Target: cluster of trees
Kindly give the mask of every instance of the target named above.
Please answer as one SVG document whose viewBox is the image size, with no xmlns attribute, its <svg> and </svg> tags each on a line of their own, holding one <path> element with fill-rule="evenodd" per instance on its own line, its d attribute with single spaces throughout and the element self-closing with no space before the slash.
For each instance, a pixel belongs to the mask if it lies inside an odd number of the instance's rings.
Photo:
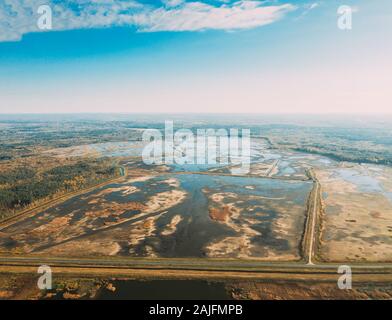
<svg viewBox="0 0 392 320">
<path fill-rule="evenodd" d="M 56 167 L 43 172 L 38 172 L 31 168 L 19 168 L 9 172 L 0 172 L 0 218 L 4 217 L 17 210 L 33 204 L 41 200 L 57 194 L 80 189 L 99 182 L 114 176 L 118 173 L 117 168 L 107 161 L 99 161 L 97 160 L 90 163 L 82 162 L 66 165 Z"/>
</svg>

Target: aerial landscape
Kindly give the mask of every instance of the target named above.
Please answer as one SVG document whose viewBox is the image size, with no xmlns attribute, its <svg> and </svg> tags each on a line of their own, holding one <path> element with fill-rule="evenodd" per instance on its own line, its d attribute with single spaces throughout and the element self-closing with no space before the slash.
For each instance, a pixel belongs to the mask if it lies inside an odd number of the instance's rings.
<svg viewBox="0 0 392 320">
<path fill-rule="evenodd" d="M 148 270 L 154 266 L 188 270 L 211 269 L 221 275 L 209 275 L 217 281 L 227 273 L 226 289 L 219 289 L 232 298 L 263 295 L 264 288 L 248 290 L 246 278 L 243 283 L 228 280 L 239 270 L 253 272 L 260 268 L 275 268 L 283 282 L 286 268 L 303 268 L 313 277 L 326 267 L 336 274 L 336 265 L 350 263 L 365 275 L 368 268 L 376 268 L 374 276 L 382 283 L 364 284 L 368 291 L 351 293 L 353 297 L 390 297 L 390 287 L 381 285 L 391 275 L 385 268 L 392 260 L 392 169 L 384 164 L 389 159 L 379 154 L 380 149 L 390 150 L 392 118 L 372 118 L 367 131 L 367 154 L 353 152 L 350 133 L 358 130 L 355 120 L 348 124 L 338 143 L 331 136 L 330 149 L 303 151 L 318 144 L 317 138 L 296 144 L 304 129 L 299 117 L 292 117 L 293 124 L 270 126 L 268 116 L 259 116 L 260 124 L 251 126 L 250 164 L 248 172 L 232 174 L 227 165 L 219 163 L 207 165 L 176 164 L 145 165 L 141 155 L 143 145 L 142 132 L 154 126 L 161 127 L 157 116 L 146 123 L 140 115 L 109 115 L 122 121 L 103 121 L 93 115 L 62 115 L 67 120 L 59 124 L 58 116 L 40 115 L 39 121 L 30 115 L 1 115 L 2 131 L 1 209 L 0 250 L 3 264 L 10 260 L 25 269 L 25 263 L 49 259 L 59 265 L 100 265 L 105 276 L 105 267 L 119 264 L 120 274 L 129 272 L 122 265 L 136 264 Z M 106 283 L 97 293 L 90 288 L 72 295 L 65 288 L 49 291 L 42 298 L 56 297 L 60 294 L 81 296 L 105 294 Z M 212 115 L 197 115 L 206 121 L 198 127 L 226 127 L 231 125 Z M 327 125 L 310 129 L 327 141 L 326 135 L 334 135 L 338 128 Z M 178 115 L 177 127 L 193 130 L 188 115 Z M 2 296 L 17 294 L 6 277 Z M 235 123 L 240 129 L 245 123 L 249 126 L 247 115 L 237 115 Z M 193 278 L 177 269 L 174 279 Z M 283 294 L 276 288 L 268 288 L 266 295 Z M 293 297 L 300 296 L 304 288 L 293 288 Z M 104 142 L 96 142 L 97 131 L 105 138 Z M 154 275 L 140 277 L 166 278 L 157 271 Z M 81 140 L 83 144 L 75 143 L 75 135 Z M 118 277 L 103 277 L 107 282 Z M 286 133 L 285 144 L 279 142 Z M 257 117 L 252 116 L 252 121 L 257 123 Z M 274 138 L 278 129 L 280 138 Z"/>
<path fill-rule="evenodd" d="M 180 0 L 144 1 L 50 1 L 42 7 L 41 1 L 7 0 L 0 7 L 0 213 L 0 299 L 66 300 L 167 299 L 281 300 L 292 299 L 392 299 L 392 121 L 390 84 L 392 80 L 391 45 L 383 40 L 392 34 L 392 3 L 380 0 L 373 6 L 367 1 L 246 1 L 186 1 Z"/>
</svg>

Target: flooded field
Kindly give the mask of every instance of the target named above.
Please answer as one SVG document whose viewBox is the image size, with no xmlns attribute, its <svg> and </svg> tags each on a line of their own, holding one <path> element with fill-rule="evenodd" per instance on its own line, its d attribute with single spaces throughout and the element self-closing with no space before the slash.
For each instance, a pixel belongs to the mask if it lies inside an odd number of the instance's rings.
<svg viewBox="0 0 392 320">
<path fill-rule="evenodd" d="M 308 181 L 290 181 L 262 178 L 160 172 L 160 173 L 135 177 L 127 176 L 123 182 L 108 185 L 83 195 L 75 197 L 49 209 L 15 223 L 1 230 L 0 237 L 1 252 L 24 253 L 39 253 L 65 256 L 107 255 L 161 257 L 223 257 L 286 260 L 299 259 L 299 246 L 306 214 L 306 202 L 312 183 Z M 133 162 L 129 162 L 128 171 L 136 170 Z"/>
<path fill-rule="evenodd" d="M 146 165 L 140 158 L 142 142 L 106 143 L 50 150 L 51 156 L 60 157 L 68 155 L 76 157 L 95 156 L 121 159 L 121 163 L 128 173 L 121 182 L 113 183 L 67 200 L 50 208 L 24 218 L 0 230 L 0 253 L 28 253 L 66 256 L 197 257 L 256 259 L 267 261 L 295 261 L 301 258 L 301 242 L 304 231 L 308 198 L 313 185 L 308 172 L 312 168 L 321 184 L 323 210 L 316 256 L 325 261 L 392 261 L 392 168 L 374 165 L 362 165 L 335 161 L 322 156 L 272 148 L 267 139 L 258 138 L 252 140 L 249 172 L 232 175 L 230 165 L 220 163 L 210 164 L 178 164 Z"/>
<path fill-rule="evenodd" d="M 91 144 L 85 145 L 75 146 L 64 148 L 59 148 L 48 150 L 45 153 L 49 155 L 61 158 L 62 157 L 103 157 L 107 156 L 114 157 L 121 157 L 140 156 L 142 152 L 143 148 L 146 144 L 142 141 L 122 141 L 120 142 L 111 142 Z"/>
</svg>

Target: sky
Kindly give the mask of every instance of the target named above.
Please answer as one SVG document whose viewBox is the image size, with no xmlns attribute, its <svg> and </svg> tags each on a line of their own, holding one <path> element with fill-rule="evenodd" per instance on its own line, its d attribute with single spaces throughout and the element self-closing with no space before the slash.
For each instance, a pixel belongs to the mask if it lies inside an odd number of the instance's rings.
<svg viewBox="0 0 392 320">
<path fill-rule="evenodd" d="M 174 0 L 0 0 L 0 113 L 136 112 L 177 113 L 197 112 L 228 113 L 392 113 L 392 1 L 388 0 L 290 0 L 251 1 L 225 0 L 200 0 L 196 1 Z M 338 7 L 348 5 L 352 10 L 352 30 L 343 30 L 338 27 Z M 37 23 L 43 18 L 38 9 L 45 3 L 52 10 L 52 29 L 40 30 Z"/>
</svg>

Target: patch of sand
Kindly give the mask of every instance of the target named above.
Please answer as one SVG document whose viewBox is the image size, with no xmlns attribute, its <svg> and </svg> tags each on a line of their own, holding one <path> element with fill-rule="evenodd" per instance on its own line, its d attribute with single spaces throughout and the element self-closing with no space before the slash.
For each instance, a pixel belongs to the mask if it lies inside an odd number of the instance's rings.
<svg viewBox="0 0 392 320">
<path fill-rule="evenodd" d="M 178 179 L 174 178 L 171 178 L 167 179 L 161 182 L 168 184 L 170 186 L 177 188 L 180 186 L 180 183 Z"/>
<path fill-rule="evenodd" d="M 175 215 L 172 219 L 170 223 L 161 233 L 161 234 L 165 236 L 170 235 L 176 232 L 177 226 L 183 219 L 180 215 Z"/>
<path fill-rule="evenodd" d="M 72 255 L 77 256 L 81 256 L 86 255 L 87 252 L 90 255 L 97 255 L 114 256 L 120 251 L 121 247 L 117 242 L 113 241 L 94 241 L 88 240 L 82 239 L 84 240 L 76 240 L 58 245 L 42 251 L 40 252 L 47 254 L 60 256 L 65 255 L 69 256 Z"/>
<path fill-rule="evenodd" d="M 186 196 L 186 192 L 182 190 L 169 190 L 171 191 L 167 191 L 159 193 L 150 197 L 150 198 L 146 203 L 146 208 L 145 212 L 148 213 L 154 212 L 160 210 L 166 210 L 180 203 L 184 200 Z"/>
</svg>

